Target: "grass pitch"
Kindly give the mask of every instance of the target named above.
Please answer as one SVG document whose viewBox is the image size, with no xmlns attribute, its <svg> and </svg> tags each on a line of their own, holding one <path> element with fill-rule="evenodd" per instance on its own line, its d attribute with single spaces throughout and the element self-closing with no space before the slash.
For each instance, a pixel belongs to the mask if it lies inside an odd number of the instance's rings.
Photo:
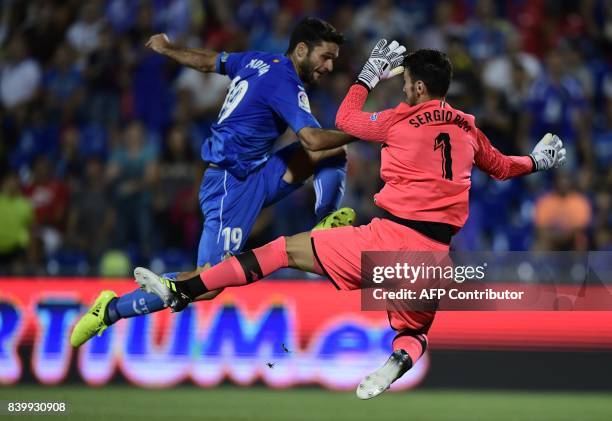
<svg viewBox="0 0 612 421">
<path fill-rule="evenodd" d="M 68 415 L 7 415 L 4 407 L 0 413 L 0 419 L 33 420 L 53 419 L 60 420 L 116 421 L 125 420 L 156 420 L 299 421 L 328 420 L 373 421 L 394 420 L 447 421 L 487 421 L 594 420 L 612 420 L 612 394 L 596 393 L 555 393 L 496 391 L 434 390 L 424 389 L 398 393 L 388 393 L 369 401 L 359 401 L 353 393 L 341 393 L 312 388 L 273 390 L 261 387 L 243 388 L 228 386 L 212 389 L 185 387 L 161 390 L 149 390 L 123 386 L 92 388 L 76 386 L 43 387 L 37 386 L 19 386 L 15 387 L 0 387 L 0 401 L 5 405 L 7 401 L 62 401 L 68 403 L 70 410 Z"/>
</svg>

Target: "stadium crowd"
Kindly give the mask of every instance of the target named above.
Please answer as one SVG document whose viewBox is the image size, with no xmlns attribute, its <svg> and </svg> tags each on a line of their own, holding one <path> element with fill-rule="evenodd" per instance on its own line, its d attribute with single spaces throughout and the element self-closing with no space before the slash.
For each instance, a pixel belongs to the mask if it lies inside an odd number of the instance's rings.
<svg viewBox="0 0 612 421">
<path fill-rule="evenodd" d="M 498 149 L 507 154 L 526 154 L 546 131 L 557 133 L 568 147 L 569 164 L 564 170 L 500 183 L 477 171 L 472 178 L 470 220 L 452 242 L 457 250 L 612 250 L 612 1 L 492 0 L 403 1 L 235 0 L 39 0 L 3 0 L 0 12 L 0 118 L 2 122 L 0 149 L 0 274 L 122 274 L 134 264 L 150 265 L 159 270 L 193 267 L 202 221 L 196 196 L 203 167 L 198 150 L 219 110 L 230 79 L 184 68 L 144 47 L 150 35 L 164 31 L 176 44 L 230 51 L 259 50 L 284 53 L 293 24 L 302 16 L 315 15 L 333 23 L 348 38 L 330 76 L 308 92 L 313 113 L 324 127 L 333 127 L 336 110 L 375 41 L 382 37 L 400 39 L 409 49 L 434 48 L 447 52 L 454 66 L 454 79 L 447 99 L 452 105 L 476 116 L 477 123 Z M 357 142 L 349 146 L 349 174 L 344 204 L 356 209 L 360 223 L 378 214 L 371 197 L 380 187 L 378 145 Z M 314 225 L 312 188 L 296 192 L 261 215 L 246 250 L 282 234 L 304 231 Z M 401 77 L 380 85 L 368 98 L 369 111 L 393 107 L 403 98 Z M 288 132 L 278 146 L 296 138 Z"/>
</svg>

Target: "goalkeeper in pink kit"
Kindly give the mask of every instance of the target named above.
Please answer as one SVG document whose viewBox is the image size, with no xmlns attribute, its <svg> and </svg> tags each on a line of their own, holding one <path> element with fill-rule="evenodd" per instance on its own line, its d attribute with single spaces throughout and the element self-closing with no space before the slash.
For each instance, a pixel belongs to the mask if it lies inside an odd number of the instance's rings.
<svg viewBox="0 0 612 421">
<path fill-rule="evenodd" d="M 136 281 L 146 290 L 158 294 L 171 308 L 182 308 L 184 304 L 217 289 L 250 284 L 281 268 L 290 267 L 327 276 L 339 290 L 352 290 L 361 288 L 361 252 L 369 251 L 448 251 L 451 238 L 464 224 L 467 218 L 471 171 L 474 165 L 497 179 L 502 180 L 560 166 L 565 163 L 565 150 L 558 136 L 546 134 L 528 156 L 505 156 L 497 150 L 475 124 L 475 118 L 451 107 L 444 99 L 451 81 L 453 67 L 444 53 L 432 50 L 419 50 L 405 56 L 405 48 L 394 41 L 380 40 L 342 103 L 336 118 L 336 124 L 339 129 L 362 140 L 381 143 L 381 176 L 386 185 L 374 197 L 375 204 L 385 211 L 385 217 L 373 219 L 368 225 L 307 232 L 288 237 L 281 237 L 262 247 L 238 255 L 202 272 L 183 273 L 175 280 L 163 278 L 142 267 L 135 270 Z M 436 312 L 390 311 L 389 318 L 390 325 L 397 333 L 393 341 L 393 353 L 383 366 L 363 379 L 357 389 L 357 397 L 368 400 L 383 392 L 417 362 L 427 347 L 427 334 Z M 405 100 L 395 108 L 373 113 L 362 112 L 362 108 L 370 91 L 378 82 L 403 73 Z"/>
</svg>

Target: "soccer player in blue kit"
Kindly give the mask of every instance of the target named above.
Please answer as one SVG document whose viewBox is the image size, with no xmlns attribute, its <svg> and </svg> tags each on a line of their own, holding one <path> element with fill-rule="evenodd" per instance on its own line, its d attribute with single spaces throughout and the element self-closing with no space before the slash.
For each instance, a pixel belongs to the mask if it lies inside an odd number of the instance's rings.
<svg viewBox="0 0 612 421">
<path fill-rule="evenodd" d="M 198 250 L 197 265 L 217 264 L 227 255 L 241 251 L 261 209 L 280 200 L 299 187 L 313 174 L 316 195 L 315 214 L 322 221 L 314 228 L 328 228 L 352 224 L 355 214 L 350 208 L 337 209 L 344 191 L 346 171 L 346 153 L 342 146 L 349 142 L 350 136 L 340 131 L 323 129 L 311 112 L 304 85 L 317 83 L 322 76 L 332 71 L 343 37 L 331 24 L 311 17 L 300 20 L 292 33 L 289 47 L 285 55 L 261 52 L 221 53 L 212 50 L 184 48 L 171 44 L 165 34 L 153 35 L 146 46 L 182 64 L 203 72 L 215 72 L 229 76 L 231 83 L 217 121 L 211 128 L 212 135 L 204 141 L 201 150 L 202 158 L 208 165 L 202 181 L 199 198 L 205 221 Z M 71 335 L 71 345 L 78 347 L 120 319 L 146 314 L 164 309 L 167 305 L 156 295 L 138 289 L 119 298 L 113 291 L 102 291 L 88 312 L 78 321 Z M 290 127 L 300 140 L 272 153 L 273 144 Z M 216 290 L 205 294 L 198 299 L 212 299 L 222 291 Z M 165 273 L 161 276 L 173 280 L 177 273 Z"/>
</svg>

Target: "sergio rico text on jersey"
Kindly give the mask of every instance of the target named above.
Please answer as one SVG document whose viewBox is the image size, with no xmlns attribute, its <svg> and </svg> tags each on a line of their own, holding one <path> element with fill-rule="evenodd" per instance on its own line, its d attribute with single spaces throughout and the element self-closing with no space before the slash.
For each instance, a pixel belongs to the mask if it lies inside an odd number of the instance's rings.
<svg viewBox="0 0 612 421">
<path fill-rule="evenodd" d="M 502 180 L 531 173 L 533 169 L 533 160 L 528 156 L 506 156 L 493 147 L 488 139 L 475 125 L 475 117 L 453 108 L 443 100 L 436 99 L 412 106 L 402 102 L 395 108 L 373 113 L 361 111 L 369 91 L 364 87 L 355 83 L 350 89 L 339 109 L 336 118 L 336 124 L 339 129 L 362 140 L 382 143 L 380 175 L 385 185 L 374 197 L 376 205 L 401 218 L 421 221 L 442 222 L 461 228 L 467 219 L 471 171 L 474 165 L 496 179 Z"/>
</svg>

